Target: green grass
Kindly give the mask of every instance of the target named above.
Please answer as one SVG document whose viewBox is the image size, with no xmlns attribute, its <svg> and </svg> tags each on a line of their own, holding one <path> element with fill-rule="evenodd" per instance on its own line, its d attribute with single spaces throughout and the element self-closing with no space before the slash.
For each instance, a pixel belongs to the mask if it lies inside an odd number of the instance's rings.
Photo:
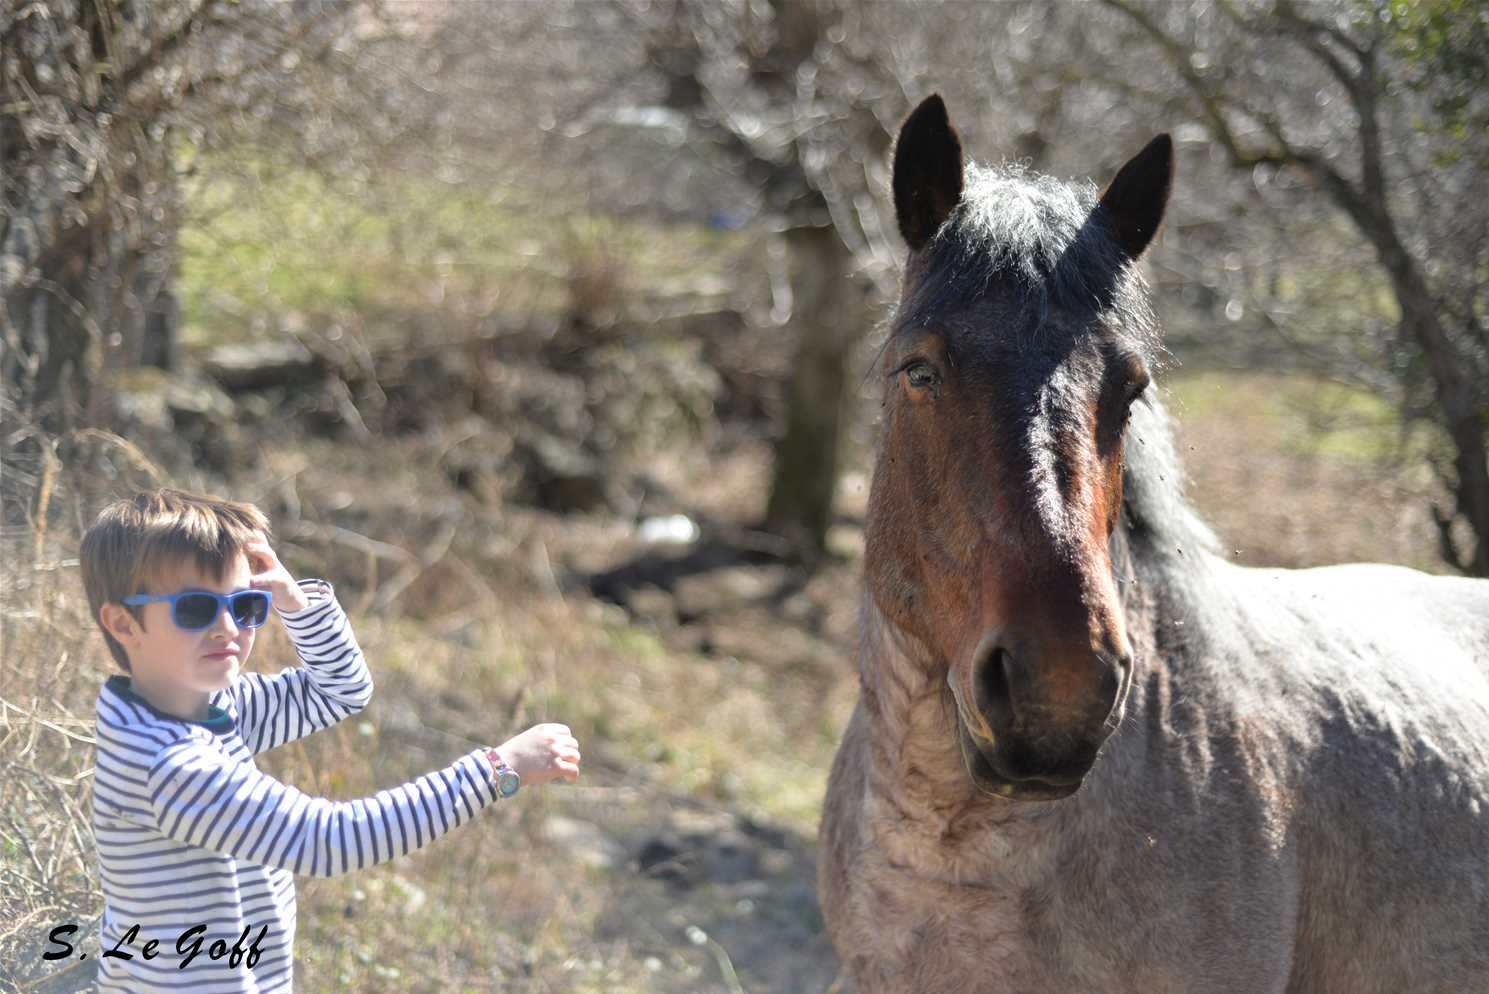
<svg viewBox="0 0 1489 994">
<path fill-rule="evenodd" d="M 664 225 L 643 219 L 605 217 L 587 210 L 583 203 L 534 203 L 514 190 L 450 184 L 432 178 L 388 173 L 371 183 L 342 178 L 331 180 L 305 168 L 252 161 L 232 165 L 202 156 L 195 173 L 206 178 L 187 184 L 180 282 L 184 346 L 196 348 L 260 337 L 286 315 L 300 314 L 313 323 L 355 322 L 374 337 L 397 339 L 410 333 L 410 316 L 423 315 L 452 336 L 495 322 L 518 321 L 580 309 L 610 309 L 657 285 L 706 273 L 728 273 L 740 251 L 749 251 L 751 236 L 690 225 Z"/>
<path fill-rule="evenodd" d="M 1244 436 L 1297 456 L 1338 459 L 1364 465 L 1391 466 L 1406 460 L 1423 460 L 1431 449 L 1432 434 L 1418 427 L 1406 431 L 1399 410 L 1389 399 L 1358 386 L 1308 375 L 1209 370 L 1197 372 L 1178 371 L 1163 377 L 1162 386 L 1169 396 L 1171 413 L 1182 421 L 1193 419 L 1220 419 L 1248 425 Z"/>
<path fill-rule="evenodd" d="M 1249 371 L 1202 371 L 1167 374 L 1162 383 L 1176 428 L 1190 498 L 1222 538 L 1228 555 L 1244 564 L 1298 567 L 1357 561 L 1393 562 L 1432 572 L 1444 571 L 1430 509 L 1449 500 L 1430 468 L 1429 458 L 1445 444 L 1440 434 L 1422 424 L 1403 431 L 1399 413 L 1386 399 L 1361 389 L 1301 374 Z"/>
</svg>

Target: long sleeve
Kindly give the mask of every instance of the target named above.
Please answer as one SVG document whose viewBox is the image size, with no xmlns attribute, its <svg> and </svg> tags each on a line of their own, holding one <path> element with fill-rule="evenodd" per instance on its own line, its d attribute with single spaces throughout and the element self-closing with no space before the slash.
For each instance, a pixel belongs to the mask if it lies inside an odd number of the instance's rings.
<svg viewBox="0 0 1489 994">
<path fill-rule="evenodd" d="M 328 877 L 387 861 L 422 847 L 471 817 L 495 799 L 490 763 L 480 749 L 461 757 L 450 766 L 365 799 L 339 802 L 310 796 L 257 770 L 251 762 L 236 762 L 202 741 L 182 740 L 162 750 L 150 768 L 147 781 L 150 807 L 160 832 L 171 839 L 245 861 L 279 867 L 298 874 Z"/>
<path fill-rule="evenodd" d="M 235 700 L 239 732 L 249 749 L 256 754 L 321 730 L 361 710 L 372 696 L 372 679 L 360 648 L 330 585 L 320 580 L 302 580 L 300 585 L 310 597 L 310 606 L 299 612 L 281 614 L 282 621 L 302 664 L 273 674 L 245 673 L 227 693 Z"/>
</svg>

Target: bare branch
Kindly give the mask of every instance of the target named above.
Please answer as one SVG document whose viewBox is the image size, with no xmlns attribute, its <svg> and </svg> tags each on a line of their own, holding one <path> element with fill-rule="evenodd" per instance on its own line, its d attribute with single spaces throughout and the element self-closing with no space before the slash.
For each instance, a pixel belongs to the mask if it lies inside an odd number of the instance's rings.
<svg viewBox="0 0 1489 994">
<path fill-rule="evenodd" d="M 120 74 L 117 91 L 118 102 L 122 103 L 126 101 L 133 86 L 148 72 L 159 66 L 188 39 L 202 15 L 214 7 L 219 0 L 200 0 L 198 6 L 183 18 L 176 28 L 155 39 L 147 50 Z"/>
</svg>

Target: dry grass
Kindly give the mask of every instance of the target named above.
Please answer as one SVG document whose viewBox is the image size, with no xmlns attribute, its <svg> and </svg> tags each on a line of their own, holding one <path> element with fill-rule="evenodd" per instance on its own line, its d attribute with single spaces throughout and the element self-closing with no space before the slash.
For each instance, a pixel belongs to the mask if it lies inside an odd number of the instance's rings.
<svg viewBox="0 0 1489 994">
<path fill-rule="evenodd" d="M 831 968 L 814 914 L 768 897 L 811 875 L 808 840 L 840 721 L 825 717 L 813 688 L 776 665 L 738 657 L 713 658 L 668 646 L 663 632 L 585 596 L 558 594 L 554 575 L 633 545 L 630 523 L 601 517 L 562 519 L 511 508 L 456 513 L 461 536 L 430 562 L 420 546 L 450 512 L 428 483 L 439 446 L 392 453 L 371 487 L 357 456 L 324 442 L 269 455 L 259 477 L 239 484 L 277 504 L 276 481 L 295 480 L 299 524 L 278 521 L 281 552 L 297 574 L 330 576 L 349 609 L 378 685 L 371 707 L 352 721 L 263 757 L 266 770 L 316 795 L 360 797 L 441 766 L 477 744 L 495 742 L 541 720 L 567 721 L 586 746 L 583 783 L 534 789 L 418 853 L 345 878 L 299 881 L 298 978 L 305 989 L 377 991 L 729 991 L 724 962 L 754 990 L 779 989 L 786 976 Z M 0 957 L 2 982 L 49 972 L 40 958 L 49 928 L 73 920 L 93 930 L 100 908 L 87 806 L 93 699 L 114 666 L 89 620 L 75 562 L 65 559 L 99 499 L 70 492 L 64 466 L 42 560 L 31 558 L 36 529 L 15 529 L 4 565 L 3 779 L 0 783 Z M 749 899 L 732 887 L 674 887 L 636 872 L 635 856 L 659 831 L 705 825 L 713 833 L 756 822 L 781 826 L 781 843 L 762 844 Z M 718 937 L 752 930 L 763 914 L 781 918 L 771 929 L 796 950 L 771 962 L 733 964 L 724 946 L 689 940 L 694 927 Z M 420 564 L 412 577 L 334 532 L 330 521 L 345 521 Z M 252 666 L 272 669 L 293 657 L 283 633 L 273 626 L 261 636 Z M 847 649 L 817 646 L 841 662 L 837 708 L 850 706 Z M 331 513 L 354 492 L 354 507 Z M 792 955 L 818 964 L 796 969 Z"/>
<path fill-rule="evenodd" d="M 93 868 L 93 850 L 89 818 L 93 749 L 91 699 L 96 690 L 86 625 L 86 603 L 71 586 L 78 582 L 75 564 L 53 558 L 36 559 L 12 541 L 4 551 L 5 568 L 0 577 L 0 964 L 21 962 L 21 952 L 55 925 L 93 917 L 101 897 Z"/>
<path fill-rule="evenodd" d="M 1260 372 L 1201 372 L 1165 378 L 1171 412 L 1177 421 L 1180 451 L 1191 478 L 1190 497 L 1221 537 L 1235 561 L 1248 565 L 1300 567 L 1355 561 L 1391 562 L 1433 572 L 1448 571 L 1438 554 L 1436 530 L 1429 511 L 1433 501 L 1451 506 L 1444 489 L 1427 468 L 1425 455 L 1430 442 L 1421 431 L 1403 436 L 1393 411 L 1381 401 L 1359 391 L 1304 376 L 1283 377 Z"/>
</svg>

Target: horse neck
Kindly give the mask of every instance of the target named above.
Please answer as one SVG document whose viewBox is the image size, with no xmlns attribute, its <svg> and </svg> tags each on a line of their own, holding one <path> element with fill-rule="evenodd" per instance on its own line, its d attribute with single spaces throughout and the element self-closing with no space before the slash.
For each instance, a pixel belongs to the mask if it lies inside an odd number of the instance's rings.
<svg viewBox="0 0 1489 994">
<path fill-rule="evenodd" d="M 1113 574 L 1119 590 L 1125 629 L 1136 662 L 1138 679 L 1160 677 L 1165 680 L 1181 677 L 1204 659 L 1206 646 L 1213 635 L 1212 620 L 1225 615 L 1225 604 L 1233 594 L 1216 571 L 1221 562 L 1206 534 L 1180 535 L 1150 532 L 1140 526 L 1133 528 L 1124 520 L 1115 531 L 1109 544 Z M 1138 703 L 1136 689 L 1129 701 L 1129 714 Z"/>
<path fill-rule="evenodd" d="M 864 716 L 867 777 L 871 804 L 880 804 L 891 821 L 917 837 L 957 835 L 972 822 L 1007 824 L 1041 806 L 1016 805 L 982 794 L 972 782 L 962 759 L 956 729 L 955 705 L 946 680 L 946 671 L 924 646 L 892 625 L 865 591 L 861 605 L 859 654 L 861 701 Z"/>
</svg>

